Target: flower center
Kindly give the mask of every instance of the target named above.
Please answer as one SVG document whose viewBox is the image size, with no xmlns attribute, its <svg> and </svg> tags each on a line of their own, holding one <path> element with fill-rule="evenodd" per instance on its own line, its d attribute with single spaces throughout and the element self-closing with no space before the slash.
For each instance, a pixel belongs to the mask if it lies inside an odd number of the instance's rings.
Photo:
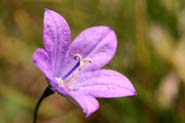
<svg viewBox="0 0 185 123">
<path fill-rule="evenodd" d="M 75 72 L 76 70 L 77 69 L 79 69 L 79 71 L 83 69 L 85 65 L 86 61 L 87 62 L 91 63 L 92 61 L 92 59 L 88 57 L 84 58 L 81 56 L 83 55 L 77 54 L 74 55 L 75 60 L 79 60 L 79 65 L 73 70 L 72 68 L 72 71 L 70 75 L 69 74 L 70 77 L 67 76 L 67 77 L 68 78 L 63 80 L 61 77 L 57 77 L 55 78 L 57 82 L 59 87 L 66 87 L 70 90 L 76 90 L 76 88 L 69 86 L 69 83 L 77 79 L 77 74 L 76 76 L 77 72 Z"/>
</svg>

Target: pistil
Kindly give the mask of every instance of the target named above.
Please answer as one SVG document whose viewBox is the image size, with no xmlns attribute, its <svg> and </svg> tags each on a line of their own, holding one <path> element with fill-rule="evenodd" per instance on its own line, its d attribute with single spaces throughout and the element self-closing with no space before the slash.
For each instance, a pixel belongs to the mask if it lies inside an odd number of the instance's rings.
<svg viewBox="0 0 185 123">
<path fill-rule="evenodd" d="M 79 54 L 75 54 L 74 56 L 75 58 L 79 58 L 80 62 L 79 70 L 80 70 L 85 66 L 85 62 L 87 62 L 91 63 L 92 61 L 92 59 L 88 57 L 84 58 Z"/>
</svg>

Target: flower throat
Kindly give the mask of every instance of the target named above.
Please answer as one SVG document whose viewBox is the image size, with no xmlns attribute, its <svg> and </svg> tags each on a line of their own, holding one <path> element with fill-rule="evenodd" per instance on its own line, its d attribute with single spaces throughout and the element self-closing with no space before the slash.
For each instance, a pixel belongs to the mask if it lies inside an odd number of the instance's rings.
<svg viewBox="0 0 185 123">
<path fill-rule="evenodd" d="M 76 90 L 76 88 L 74 88 L 70 86 L 69 87 L 69 83 L 77 79 L 77 74 L 75 72 L 77 68 L 80 72 L 84 67 L 86 62 L 87 62 L 91 63 L 92 61 L 92 59 L 88 57 L 84 58 L 83 59 L 82 55 L 78 54 L 75 54 L 74 57 L 75 60 L 79 60 L 78 62 L 71 70 L 68 74 L 63 77 L 65 78 L 69 78 L 67 79 L 62 79 L 61 77 L 57 77 L 55 78 L 57 82 L 59 87 L 66 87 L 70 90 Z M 69 76 L 71 75 L 71 77 L 67 77 Z"/>
</svg>

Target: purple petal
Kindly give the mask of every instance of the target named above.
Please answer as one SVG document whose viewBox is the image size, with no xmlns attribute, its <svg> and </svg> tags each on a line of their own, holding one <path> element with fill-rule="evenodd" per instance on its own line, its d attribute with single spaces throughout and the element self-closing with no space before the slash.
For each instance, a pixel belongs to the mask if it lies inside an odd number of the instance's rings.
<svg viewBox="0 0 185 123">
<path fill-rule="evenodd" d="M 136 91 L 132 84 L 126 77 L 119 73 L 115 71 L 111 70 L 96 70 L 98 71 L 91 72 L 87 72 L 82 74 L 78 76 L 78 78 L 71 86 L 76 88 L 78 90 L 74 91 L 77 93 L 81 93 L 95 97 L 109 98 L 127 96 L 131 96 L 136 95 Z"/>
<path fill-rule="evenodd" d="M 50 70 L 49 63 L 49 59 L 48 55 L 44 49 L 38 48 L 34 53 L 33 57 L 33 61 L 37 66 L 47 77 L 47 78 L 51 78 L 52 74 Z"/>
<path fill-rule="evenodd" d="M 49 62 L 49 58 L 47 53 L 44 49 L 40 48 L 39 48 L 37 49 L 36 49 L 35 53 L 34 51 L 33 60 L 34 64 L 36 64 L 38 68 L 42 71 L 49 80 L 50 83 L 49 83 L 53 90 L 57 91 L 63 94 L 64 94 L 68 93 L 66 92 L 66 88 L 61 88 L 59 87 L 57 82 L 56 79 L 55 77 L 54 79 L 53 72 L 52 74 L 50 69 L 52 68 L 50 68 L 51 66 Z M 61 91 L 58 91 L 59 90 Z"/>
<path fill-rule="evenodd" d="M 44 31 L 43 35 L 44 41 L 44 47 L 46 51 L 47 52 L 49 57 L 49 61 L 51 65 L 51 70 L 54 75 L 55 76 L 59 76 L 61 71 L 60 70 L 64 60 L 64 56 L 66 55 L 66 52 L 70 44 L 70 29 L 66 21 L 62 16 L 55 12 L 51 10 L 47 9 L 45 9 L 44 20 Z"/>
<path fill-rule="evenodd" d="M 69 66 L 71 65 L 72 66 L 67 68 L 70 69 L 73 67 L 74 63 L 75 65 L 74 55 L 76 54 L 80 54 L 84 57 L 82 58 L 89 57 L 92 59 L 92 63 L 86 63 L 85 68 L 84 66 L 83 71 L 89 71 L 96 70 L 100 68 L 105 65 L 111 60 L 115 53 L 117 45 L 117 41 L 116 36 L 114 32 L 111 28 L 104 26 L 95 26 L 97 27 L 92 27 L 85 30 L 79 34 L 71 44 L 67 53 L 68 57 L 68 62 L 67 62 Z"/>
<path fill-rule="evenodd" d="M 82 111 L 86 114 L 86 118 L 87 117 L 97 110 L 99 108 L 99 104 L 97 100 L 93 97 L 92 96 L 84 95 L 79 93 L 75 93 L 71 92 L 69 96 L 71 96 L 69 97 L 73 99 L 71 100 L 73 100 L 84 110 Z"/>
</svg>

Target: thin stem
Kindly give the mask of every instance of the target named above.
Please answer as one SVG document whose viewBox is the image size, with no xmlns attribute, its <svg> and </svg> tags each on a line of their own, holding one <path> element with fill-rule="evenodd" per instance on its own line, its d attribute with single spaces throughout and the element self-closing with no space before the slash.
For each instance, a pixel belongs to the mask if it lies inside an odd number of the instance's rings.
<svg viewBox="0 0 185 123">
<path fill-rule="evenodd" d="M 44 92 L 38 101 L 34 111 L 34 114 L 33 123 L 36 123 L 37 117 L 37 113 L 41 103 L 43 100 L 45 98 L 50 95 L 54 93 L 54 91 L 50 89 L 49 85 L 45 90 Z"/>
</svg>

